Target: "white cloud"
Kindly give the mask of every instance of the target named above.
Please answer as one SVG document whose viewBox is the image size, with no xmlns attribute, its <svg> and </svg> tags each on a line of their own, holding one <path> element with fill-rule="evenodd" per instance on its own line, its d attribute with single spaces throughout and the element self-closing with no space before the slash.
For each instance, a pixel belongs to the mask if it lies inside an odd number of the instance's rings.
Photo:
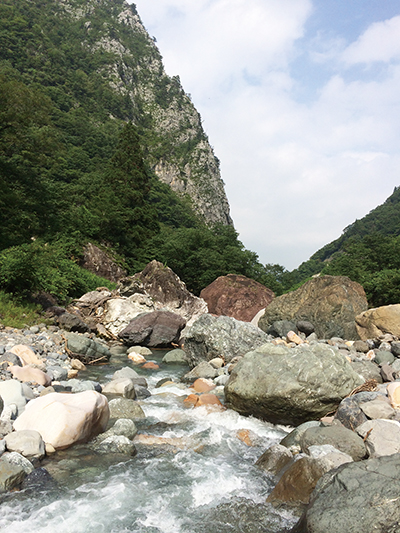
<svg viewBox="0 0 400 533">
<path fill-rule="evenodd" d="M 156 37 L 169 75 L 180 74 L 185 91 L 189 92 L 204 121 L 206 131 L 219 159 L 235 225 L 245 246 L 259 253 L 262 262 L 279 262 L 291 270 L 322 246 L 339 236 L 343 228 L 385 200 L 399 182 L 400 154 L 400 66 L 390 63 L 383 77 L 365 79 L 349 66 L 378 60 L 391 61 L 400 55 L 400 17 L 372 24 L 361 36 L 355 35 L 354 42 L 346 47 L 344 41 L 330 34 L 328 40 L 321 34 L 309 37 L 298 46 L 313 6 L 310 0 L 153 0 L 135 0 L 144 23 Z M 290 66 L 305 45 L 305 53 L 315 50 L 316 39 L 321 52 L 314 70 L 294 78 Z M 307 75 L 319 87 L 315 97 L 302 104 L 295 97 L 295 89 L 300 84 L 308 87 Z M 320 68 L 324 68 L 324 77 L 318 78 Z"/>
<path fill-rule="evenodd" d="M 343 52 L 343 60 L 347 63 L 351 65 L 359 63 L 369 63 L 378 61 L 387 62 L 400 59 L 400 15 L 390 19 L 372 24 L 362 35 Z"/>
</svg>

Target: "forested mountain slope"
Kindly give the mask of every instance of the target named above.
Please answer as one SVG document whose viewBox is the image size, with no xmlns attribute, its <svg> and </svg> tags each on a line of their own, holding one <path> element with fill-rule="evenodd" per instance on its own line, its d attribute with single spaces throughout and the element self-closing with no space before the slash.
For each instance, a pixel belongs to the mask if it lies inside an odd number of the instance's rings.
<svg viewBox="0 0 400 533">
<path fill-rule="evenodd" d="M 88 241 L 102 247 L 131 273 L 141 270 L 148 261 L 156 259 L 167 264 L 197 293 L 217 277 L 229 273 L 243 274 L 263 282 L 266 273 L 256 254 L 245 249 L 233 227 L 217 159 L 202 128 L 200 116 L 182 88 L 178 77 L 170 78 L 165 74 L 160 53 L 143 26 L 135 7 L 119 0 L 1 0 L 0 12 L 0 289 L 22 296 L 44 290 L 62 298 L 79 295 L 102 282 L 81 271 L 82 249 Z"/>
</svg>

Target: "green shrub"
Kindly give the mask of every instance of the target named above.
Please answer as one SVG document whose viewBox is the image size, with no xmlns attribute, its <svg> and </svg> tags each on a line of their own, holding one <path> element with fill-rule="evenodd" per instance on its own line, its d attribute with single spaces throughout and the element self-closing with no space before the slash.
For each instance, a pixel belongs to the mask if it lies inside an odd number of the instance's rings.
<svg viewBox="0 0 400 533">
<path fill-rule="evenodd" d="M 20 329 L 26 326 L 30 326 L 44 321 L 40 315 L 41 307 L 35 304 L 23 302 L 9 294 L 8 294 L 0 290 L 0 323 L 4 325 Z"/>
</svg>

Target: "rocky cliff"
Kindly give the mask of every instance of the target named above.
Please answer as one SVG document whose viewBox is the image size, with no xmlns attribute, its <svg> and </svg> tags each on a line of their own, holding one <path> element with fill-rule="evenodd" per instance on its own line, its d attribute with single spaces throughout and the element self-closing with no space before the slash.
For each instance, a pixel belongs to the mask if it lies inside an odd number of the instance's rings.
<svg viewBox="0 0 400 533">
<path fill-rule="evenodd" d="M 145 142 L 148 162 L 160 180 L 168 184 L 175 192 L 189 197 L 194 209 L 208 224 L 219 223 L 232 225 L 228 202 L 220 174 L 218 160 L 215 156 L 202 127 L 200 117 L 189 97 L 184 91 L 177 76 L 171 78 L 165 72 L 160 54 L 153 39 L 148 35 L 134 4 L 130 5 L 122 0 L 55 0 L 56 13 L 68 23 L 79 23 L 83 46 L 97 53 L 101 51 L 108 61 L 102 63 L 99 69 L 114 91 L 127 102 L 126 119 L 131 118 L 141 129 Z"/>
</svg>

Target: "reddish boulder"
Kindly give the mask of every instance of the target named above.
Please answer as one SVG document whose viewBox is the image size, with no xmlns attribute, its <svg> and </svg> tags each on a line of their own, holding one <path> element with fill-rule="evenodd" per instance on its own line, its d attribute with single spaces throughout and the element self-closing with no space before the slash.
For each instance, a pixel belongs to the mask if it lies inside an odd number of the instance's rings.
<svg viewBox="0 0 400 533">
<path fill-rule="evenodd" d="M 242 275 L 230 274 L 218 278 L 212 283 L 202 290 L 200 295 L 207 303 L 210 314 L 229 316 L 241 321 L 250 322 L 257 313 L 269 305 L 274 297 L 274 292 L 263 285 Z"/>
</svg>

